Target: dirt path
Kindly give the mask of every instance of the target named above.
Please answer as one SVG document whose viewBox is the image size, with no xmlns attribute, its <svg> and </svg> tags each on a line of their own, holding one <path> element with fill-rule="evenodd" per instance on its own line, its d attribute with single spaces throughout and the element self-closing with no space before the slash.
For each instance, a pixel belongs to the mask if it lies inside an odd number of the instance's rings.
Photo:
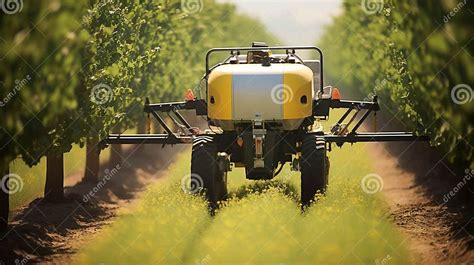
<svg viewBox="0 0 474 265">
<path fill-rule="evenodd" d="M 50 264 L 70 264 L 73 256 L 79 249 L 90 244 L 89 239 L 99 232 L 106 226 L 114 222 L 118 210 L 129 207 L 130 203 L 138 198 L 146 186 L 158 180 L 164 173 L 172 162 L 176 154 L 184 149 L 180 147 L 170 148 L 152 147 L 138 150 L 130 149 L 125 154 L 126 158 L 123 163 L 111 168 L 101 166 L 103 175 L 110 177 L 97 184 L 80 183 L 80 175 L 69 177 L 68 183 L 77 183 L 66 188 L 65 192 L 67 200 L 63 203 L 55 204 L 43 202 L 41 198 L 35 200 L 15 213 L 11 225 L 11 229 L 0 242 L 0 264 L 24 264 L 32 262 Z"/>
<path fill-rule="evenodd" d="M 129 207 L 131 202 L 138 198 L 147 185 L 159 179 L 173 160 L 174 154 L 184 150 L 176 147 L 157 151 L 154 147 L 130 156 L 126 163 L 103 186 L 77 183 L 66 189 L 68 201 L 60 204 L 43 203 L 39 198 L 21 209 L 15 216 L 12 225 L 12 229 L 0 245 L 0 256 L 7 264 L 14 263 L 36 262 L 48 264 L 69 264 L 77 250 L 90 244 L 89 239 L 115 220 L 118 210 Z M 426 154 L 426 146 L 417 144 L 407 149 L 407 145 L 375 145 L 370 144 L 376 167 L 376 173 L 382 177 L 384 182 L 384 193 L 390 209 L 390 216 L 398 227 L 406 234 L 413 256 L 414 262 L 418 264 L 474 264 L 472 215 L 474 211 L 471 204 L 466 203 L 465 197 L 473 199 L 468 187 L 447 203 L 443 203 L 443 195 L 448 193 L 456 184 L 458 179 L 446 177 L 449 172 L 442 163 L 436 163 L 438 158 Z M 92 199 L 84 201 L 84 195 L 88 194 L 98 188 Z M 82 177 L 78 176 L 69 180 L 74 183 Z"/>
<path fill-rule="evenodd" d="M 428 152 L 429 148 L 424 144 L 417 143 L 413 145 L 405 144 L 370 145 L 376 167 L 376 173 L 383 178 L 384 186 L 383 190 L 390 209 L 390 215 L 394 222 L 406 236 L 413 255 L 414 264 L 474 264 L 473 235 L 472 215 L 474 211 L 473 204 L 468 202 L 473 198 L 471 191 L 467 187 L 448 203 L 443 201 L 444 195 L 449 193 L 458 183 L 458 179 L 449 174 L 454 174 L 441 159 Z M 417 164 L 414 168 L 413 164 Z"/>
</svg>

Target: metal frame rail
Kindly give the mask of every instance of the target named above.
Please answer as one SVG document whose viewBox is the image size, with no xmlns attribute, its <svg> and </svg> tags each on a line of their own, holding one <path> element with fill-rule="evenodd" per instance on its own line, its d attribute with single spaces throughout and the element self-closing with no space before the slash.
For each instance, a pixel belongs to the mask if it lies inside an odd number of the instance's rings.
<svg viewBox="0 0 474 265">
<path fill-rule="evenodd" d="M 144 110 L 148 115 L 152 115 L 164 129 L 164 133 L 160 134 L 111 134 L 105 139 L 101 141 L 100 146 L 102 150 L 110 144 L 160 144 L 164 145 L 168 144 L 172 145 L 177 144 L 190 144 L 196 134 L 201 134 L 198 130 L 193 132 L 193 128 L 179 112 L 181 110 L 195 110 L 197 115 L 207 115 L 207 108 L 205 100 L 198 100 L 178 102 L 152 104 L 146 99 Z M 337 100 L 329 99 L 329 108 L 342 108 L 347 110 L 338 121 L 336 126 L 339 126 L 339 130 L 326 133 L 323 136 L 328 143 L 336 143 L 339 147 L 346 143 L 369 142 L 419 141 L 429 141 L 428 136 L 418 136 L 410 132 L 357 132 L 357 131 L 370 114 L 375 113 L 380 109 L 376 97 L 373 102 L 367 101 Z M 167 124 L 162 115 L 165 113 L 177 127 L 181 129 L 181 132 L 173 132 L 171 128 Z M 362 111 L 363 113 L 353 128 L 349 132 L 349 126 Z M 353 111 L 354 113 L 348 124 L 343 123 Z M 220 136 L 214 133 L 206 135 Z M 314 105 L 318 105 L 317 101 Z"/>
</svg>

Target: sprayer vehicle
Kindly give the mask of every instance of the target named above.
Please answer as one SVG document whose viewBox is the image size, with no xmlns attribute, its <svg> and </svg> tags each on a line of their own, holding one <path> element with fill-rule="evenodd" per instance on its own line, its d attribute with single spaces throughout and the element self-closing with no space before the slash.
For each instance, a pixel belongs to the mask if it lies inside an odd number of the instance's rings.
<svg viewBox="0 0 474 265">
<path fill-rule="evenodd" d="M 246 178 L 254 180 L 270 180 L 279 174 L 285 164 L 289 163 L 292 170 L 301 172 L 301 202 L 303 206 L 309 205 L 317 192 L 324 193 L 327 188 L 330 163 L 327 154 L 333 144 L 341 146 L 345 143 L 395 141 L 426 141 L 428 137 L 415 135 L 409 132 L 375 132 L 357 132 L 364 121 L 372 114 L 374 118 L 379 108 L 376 95 L 371 100 L 359 101 L 342 99 L 339 89 L 324 85 L 323 51 L 316 46 L 287 46 L 271 47 L 261 42 L 254 42 L 251 47 L 214 48 L 207 52 L 205 60 L 205 73 L 201 83 L 203 88 L 197 98 L 192 91 L 188 91 L 184 102 L 152 103 L 146 98 L 144 112 L 154 117 L 164 129 L 163 134 L 138 134 L 134 135 L 112 134 L 102 141 L 103 147 L 109 144 L 192 144 L 191 175 L 191 190 L 204 193 L 212 208 L 216 207 L 218 202 L 227 198 L 227 177 L 233 167 L 245 167 Z M 206 129 L 191 126 L 180 111 L 193 109 L 196 115 L 205 117 L 207 124 Z M 332 109 L 345 109 L 344 115 L 325 133 L 322 123 L 328 121 Z M 179 128 L 176 132 L 166 123 L 165 116 Z M 213 65 L 209 65 L 217 55 L 224 59 Z"/>
</svg>

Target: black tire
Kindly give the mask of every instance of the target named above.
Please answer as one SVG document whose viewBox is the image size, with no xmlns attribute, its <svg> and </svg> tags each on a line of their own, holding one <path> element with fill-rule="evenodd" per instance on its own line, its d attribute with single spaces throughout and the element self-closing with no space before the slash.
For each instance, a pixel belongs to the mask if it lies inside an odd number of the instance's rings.
<svg viewBox="0 0 474 265">
<path fill-rule="evenodd" d="M 218 171 L 218 174 L 216 179 L 217 195 L 217 200 L 220 201 L 226 200 L 228 196 L 227 185 L 227 172 L 224 168 L 220 168 Z"/>
<path fill-rule="evenodd" d="M 306 135 L 302 142 L 301 152 L 302 154 L 300 165 L 301 175 L 301 201 L 303 207 L 309 206 L 314 199 L 314 197 L 318 192 L 324 195 L 328 184 L 329 162 L 328 158 L 326 155 L 326 144 L 323 136 L 317 135 Z"/>
<path fill-rule="evenodd" d="M 227 172 L 220 167 L 219 164 L 217 152 L 217 148 L 211 136 L 197 136 L 193 142 L 191 165 L 191 189 L 194 193 L 198 192 L 204 194 L 209 203 L 211 208 L 217 208 L 219 201 L 226 199 L 227 195 Z"/>
</svg>

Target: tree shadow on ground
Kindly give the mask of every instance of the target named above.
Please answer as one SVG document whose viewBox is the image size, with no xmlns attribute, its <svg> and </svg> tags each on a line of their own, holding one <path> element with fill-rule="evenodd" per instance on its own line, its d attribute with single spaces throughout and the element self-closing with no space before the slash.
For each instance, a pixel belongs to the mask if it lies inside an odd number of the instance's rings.
<svg viewBox="0 0 474 265">
<path fill-rule="evenodd" d="M 384 149 L 388 152 L 390 156 L 397 160 L 398 165 L 401 169 L 414 175 L 414 187 L 409 188 L 419 187 L 431 200 L 430 204 L 424 206 L 426 212 L 427 208 L 441 208 L 447 212 L 447 214 L 440 214 L 438 210 L 428 214 L 438 219 L 445 219 L 446 225 L 450 227 L 451 233 L 450 237 L 466 242 L 467 251 L 474 249 L 474 222 L 472 222 L 474 215 L 474 180 L 465 181 L 467 168 L 460 168 L 453 165 L 446 158 L 447 154 L 443 153 L 439 148 L 431 147 L 428 143 L 418 142 L 399 142 L 397 143 L 384 143 Z M 396 119 L 391 118 L 386 115 L 379 115 L 385 131 L 401 131 L 406 130 L 405 126 Z"/>
<path fill-rule="evenodd" d="M 73 186 L 65 188 L 65 201 L 58 203 L 49 203 L 40 198 L 36 199 L 13 215 L 8 232 L 0 236 L 0 264 L 14 264 L 30 262 L 50 261 L 58 255 L 76 253 L 79 242 L 69 242 L 75 238 L 80 239 L 80 233 L 86 230 L 91 233 L 98 231 L 102 226 L 108 224 L 118 208 L 122 207 L 133 198 L 149 184 L 160 177 L 174 160 L 177 154 L 183 151 L 186 147 L 167 147 L 158 149 L 154 146 L 148 146 L 144 148 L 133 147 L 124 152 L 124 160 L 112 176 L 108 163 L 101 164 L 102 178 L 98 183 L 84 183 L 80 182 Z"/>
</svg>

